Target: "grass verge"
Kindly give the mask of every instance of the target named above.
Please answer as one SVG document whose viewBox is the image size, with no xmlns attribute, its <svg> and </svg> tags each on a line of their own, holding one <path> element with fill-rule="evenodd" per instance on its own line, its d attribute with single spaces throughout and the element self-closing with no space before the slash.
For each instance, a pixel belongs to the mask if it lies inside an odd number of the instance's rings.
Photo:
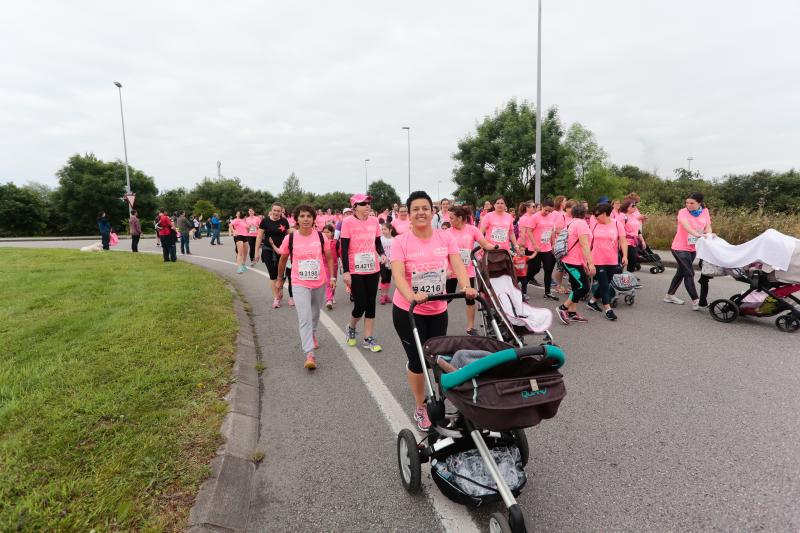
<svg viewBox="0 0 800 533">
<path fill-rule="evenodd" d="M 200 482 L 209 474 L 208 464 L 220 442 L 218 430 L 227 404 L 221 399 L 227 389 L 234 352 L 234 339 L 238 326 L 232 310 L 232 295 L 218 277 L 185 263 L 164 264 L 160 258 L 145 254 L 101 253 L 88 254 L 69 250 L 16 249 L 0 248 L 0 433 L 0 531 L 157 531 L 182 529 Z"/>
</svg>

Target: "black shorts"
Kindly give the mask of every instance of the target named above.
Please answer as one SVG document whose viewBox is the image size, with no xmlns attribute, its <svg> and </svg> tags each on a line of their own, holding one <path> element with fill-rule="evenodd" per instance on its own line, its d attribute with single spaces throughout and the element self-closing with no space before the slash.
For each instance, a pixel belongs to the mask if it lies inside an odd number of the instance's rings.
<svg viewBox="0 0 800 533">
<path fill-rule="evenodd" d="M 446 282 L 446 292 L 451 294 L 456 292 L 458 287 L 458 282 L 457 278 L 449 278 Z M 475 289 L 475 278 L 471 276 L 470 281 L 470 287 Z M 475 304 L 475 300 L 466 300 L 466 305 L 471 306 Z M 453 299 L 448 299 L 449 304 Z"/>
<path fill-rule="evenodd" d="M 393 324 L 400 339 L 408 360 L 407 369 L 414 374 L 422 374 L 424 368 L 415 344 L 408 311 L 405 311 L 393 304 L 392 314 Z M 423 345 L 429 338 L 446 335 L 448 326 L 448 315 L 446 311 L 437 315 L 414 315 L 420 341 Z"/>
<path fill-rule="evenodd" d="M 234 236 L 234 242 L 249 242 L 249 236 L 245 235 L 238 235 Z"/>
</svg>

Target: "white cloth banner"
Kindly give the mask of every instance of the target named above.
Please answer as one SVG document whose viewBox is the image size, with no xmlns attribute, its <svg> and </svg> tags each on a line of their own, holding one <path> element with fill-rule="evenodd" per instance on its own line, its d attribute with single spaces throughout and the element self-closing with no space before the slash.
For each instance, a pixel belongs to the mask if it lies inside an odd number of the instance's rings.
<svg viewBox="0 0 800 533">
<path fill-rule="evenodd" d="M 710 238 L 702 238 L 697 241 L 696 248 L 698 258 L 723 268 L 737 268 L 746 266 L 754 262 L 760 262 L 769 265 L 778 270 L 788 270 L 796 246 L 800 245 L 800 240 L 781 233 L 773 229 L 769 229 L 755 238 L 740 245 L 732 245 L 720 237 Z"/>
</svg>

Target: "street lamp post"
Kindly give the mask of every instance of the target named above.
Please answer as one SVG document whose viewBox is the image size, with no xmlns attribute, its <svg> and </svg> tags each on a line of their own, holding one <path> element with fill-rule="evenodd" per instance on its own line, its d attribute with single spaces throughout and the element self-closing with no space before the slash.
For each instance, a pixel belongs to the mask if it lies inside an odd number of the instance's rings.
<svg viewBox="0 0 800 533">
<path fill-rule="evenodd" d="M 690 156 L 691 157 L 687 157 L 688 167 L 688 171 L 691 172 L 691 162 L 692 162 L 694 158 Z"/>
<path fill-rule="evenodd" d="M 537 72 L 537 94 L 536 117 L 535 158 L 535 203 L 541 204 L 541 168 L 543 159 L 541 156 L 541 116 L 542 112 L 541 105 L 541 15 L 542 13 L 541 0 L 538 0 L 538 21 Z"/>
<path fill-rule="evenodd" d="M 408 194 L 410 197 L 411 189 L 411 165 L 410 142 L 410 126 L 403 126 L 402 129 L 407 131 L 408 147 Z"/>
<path fill-rule="evenodd" d="M 130 200 L 127 195 L 131 195 L 131 190 L 129 172 L 127 150 L 125 128 L 121 91 L 122 85 L 120 82 L 114 82 L 114 85 L 117 86 L 119 92 L 120 108 L 122 126 L 123 140 L 125 162 L 126 180 L 126 202 L 129 208 L 129 217 L 131 209 Z"/>
<path fill-rule="evenodd" d="M 365 194 L 367 193 L 368 185 L 368 175 L 367 164 L 370 160 L 371 159 L 366 159 L 364 160 L 365 172 Z"/>
</svg>

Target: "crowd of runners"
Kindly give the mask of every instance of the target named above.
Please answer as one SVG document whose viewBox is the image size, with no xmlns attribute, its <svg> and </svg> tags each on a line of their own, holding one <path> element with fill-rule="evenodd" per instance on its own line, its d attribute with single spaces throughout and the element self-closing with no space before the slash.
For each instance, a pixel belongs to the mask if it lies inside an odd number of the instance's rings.
<svg viewBox="0 0 800 533">
<path fill-rule="evenodd" d="M 392 304 L 392 323 L 408 357 L 407 378 L 416 403 L 414 416 L 421 430 L 429 428 L 424 402 L 423 376 L 407 314 L 411 302 L 416 300 L 415 314 L 421 341 L 448 333 L 447 301 L 426 302 L 429 295 L 464 291 L 475 297 L 475 272 L 469 256 L 474 247 L 507 249 L 521 266 L 520 288 L 526 301 L 530 284 L 542 288 L 541 298 L 552 301 L 563 325 L 589 321 L 578 309 L 580 303 L 611 322 L 618 319 L 610 300 L 609 285 L 615 273 L 635 270 L 639 250 L 647 246 L 641 229 L 647 217 L 638 210 L 639 197 L 634 192 L 619 200 L 601 197 L 595 206 L 561 196 L 544 199 L 539 205 L 529 201 L 510 208 L 502 196 L 478 209 L 441 199 L 437 204 L 422 190 L 412 193 L 405 203 L 377 213 L 372 207 L 370 195 L 354 194 L 349 207 L 341 211 L 316 209 L 309 205 L 299 205 L 290 210 L 276 202 L 263 217 L 251 210 L 235 213 L 229 223 L 229 234 L 235 239 L 237 272 L 242 274 L 262 260 L 269 272 L 272 308 L 280 308 L 284 301 L 296 309 L 305 368 L 316 369 L 317 329 L 321 308 L 334 309 L 337 284 L 342 284 L 349 298 L 350 318 L 342 330 L 347 344 L 377 353 L 383 349 L 375 334 L 376 306 Z M 695 290 L 693 266 L 696 240 L 712 234 L 710 216 L 699 193 L 686 198 L 686 207 L 677 214 L 677 230 L 671 248 L 679 266 L 663 301 L 683 305 L 675 292 L 683 283 L 695 310 L 706 304 L 707 280 L 701 279 L 701 295 Z M 476 336 L 474 304 L 466 306 L 467 334 Z"/>
</svg>

